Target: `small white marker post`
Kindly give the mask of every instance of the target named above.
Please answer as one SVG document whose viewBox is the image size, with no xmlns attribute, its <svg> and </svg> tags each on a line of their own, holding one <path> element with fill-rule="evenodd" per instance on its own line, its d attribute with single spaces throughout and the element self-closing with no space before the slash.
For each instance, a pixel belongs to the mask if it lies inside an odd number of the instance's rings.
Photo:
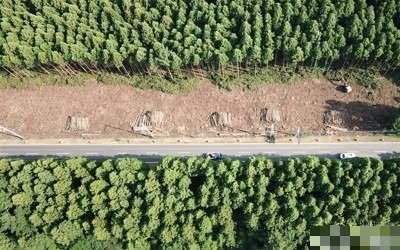
<svg viewBox="0 0 400 250">
<path fill-rule="evenodd" d="M 274 128 L 274 124 L 271 125 L 270 133 L 270 137 L 273 137 L 275 134 Z"/>
<path fill-rule="evenodd" d="M 300 128 L 299 126 L 297 130 L 298 144 L 300 144 Z"/>
<path fill-rule="evenodd" d="M 271 124 L 270 132 L 269 135 L 268 142 L 270 142 L 270 140 L 274 140 L 271 142 L 275 143 L 275 131 L 274 124 Z"/>
</svg>

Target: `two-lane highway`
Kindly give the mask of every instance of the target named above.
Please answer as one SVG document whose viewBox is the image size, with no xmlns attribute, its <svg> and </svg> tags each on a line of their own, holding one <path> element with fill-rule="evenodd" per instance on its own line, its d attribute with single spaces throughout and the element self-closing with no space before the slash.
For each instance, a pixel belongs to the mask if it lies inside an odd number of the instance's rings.
<svg viewBox="0 0 400 250">
<path fill-rule="evenodd" d="M 383 158 L 392 157 L 400 157 L 400 142 L 360 143 L 362 142 L 348 143 L 303 143 L 299 144 L 291 143 L 281 143 L 277 144 L 261 143 L 207 144 L 209 143 L 197 144 L 111 144 L 107 145 L 103 144 L 31 144 L 6 144 L 0 145 L 0 157 L 26 157 L 35 158 L 43 156 L 72 157 L 76 156 L 91 157 L 136 157 L 148 161 L 156 161 L 160 159 L 164 156 L 199 156 L 207 152 L 220 152 L 228 157 L 242 158 L 252 156 L 283 157 L 296 156 L 315 155 L 325 157 L 337 157 L 338 154 L 345 152 L 354 153 L 358 156 L 369 157 L 379 157 Z"/>
</svg>

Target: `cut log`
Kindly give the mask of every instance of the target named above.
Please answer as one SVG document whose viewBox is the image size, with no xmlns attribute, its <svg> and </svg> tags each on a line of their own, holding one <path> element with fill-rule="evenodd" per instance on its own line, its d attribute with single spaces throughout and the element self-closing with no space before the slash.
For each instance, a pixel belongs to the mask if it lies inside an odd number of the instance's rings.
<svg viewBox="0 0 400 250">
<path fill-rule="evenodd" d="M 23 140 L 25 140 L 23 139 L 25 138 L 20 135 L 16 133 L 5 127 L 1 126 L 0 127 L 0 133 L 2 133 L 14 136 Z"/>
</svg>

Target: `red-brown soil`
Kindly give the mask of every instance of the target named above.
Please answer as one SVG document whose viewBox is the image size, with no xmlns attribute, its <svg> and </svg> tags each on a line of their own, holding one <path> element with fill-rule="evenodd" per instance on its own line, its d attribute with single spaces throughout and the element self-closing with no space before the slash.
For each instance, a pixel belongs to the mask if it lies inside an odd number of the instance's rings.
<svg viewBox="0 0 400 250">
<path fill-rule="evenodd" d="M 342 126 L 351 129 L 355 126 L 362 130 L 376 130 L 384 128 L 397 111 L 400 105 L 396 102 L 397 88 L 386 79 L 380 79 L 381 89 L 373 92 L 375 99 L 367 98 L 367 89 L 360 86 L 352 85 L 353 91 L 349 93 L 343 93 L 337 90 L 335 85 L 324 79 L 314 79 L 291 84 L 271 84 L 260 87 L 258 91 L 245 91 L 237 89 L 230 91 L 222 90 L 206 82 L 195 91 L 190 93 L 181 93 L 171 95 L 152 90 L 142 90 L 123 85 L 104 85 L 91 81 L 82 86 L 46 86 L 29 89 L 0 89 L 0 125 L 10 129 L 28 138 L 57 138 L 76 137 L 76 133 L 72 133 L 65 130 L 67 117 L 71 115 L 89 117 L 90 131 L 80 132 L 86 134 L 96 134 L 105 138 L 122 136 L 127 137 L 138 137 L 131 132 L 129 124 L 134 117 L 148 110 L 159 110 L 165 113 L 165 121 L 161 129 L 169 132 L 171 136 L 191 136 L 198 137 L 213 134 L 211 126 L 207 118 L 212 111 L 226 111 L 232 113 L 232 125 L 234 129 L 241 129 L 255 131 L 265 130 L 270 125 L 259 121 L 259 113 L 262 108 L 278 108 L 282 111 L 283 121 L 275 123 L 275 128 L 292 133 L 299 127 L 304 131 L 320 131 L 324 130 L 323 117 L 324 111 L 332 109 L 344 111 L 348 121 Z M 0 138 L 7 138 L 4 134 Z"/>
</svg>

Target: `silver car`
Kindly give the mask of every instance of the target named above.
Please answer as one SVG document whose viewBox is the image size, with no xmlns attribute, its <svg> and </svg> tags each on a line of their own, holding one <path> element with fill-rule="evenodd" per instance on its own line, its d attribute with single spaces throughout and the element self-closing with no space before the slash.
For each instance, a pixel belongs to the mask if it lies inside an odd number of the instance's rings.
<svg viewBox="0 0 400 250">
<path fill-rule="evenodd" d="M 353 153 L 342 153 L 339 155 L 340 159 L 348 159 L 356 157 L 357 156 Z"/>
</svg>

